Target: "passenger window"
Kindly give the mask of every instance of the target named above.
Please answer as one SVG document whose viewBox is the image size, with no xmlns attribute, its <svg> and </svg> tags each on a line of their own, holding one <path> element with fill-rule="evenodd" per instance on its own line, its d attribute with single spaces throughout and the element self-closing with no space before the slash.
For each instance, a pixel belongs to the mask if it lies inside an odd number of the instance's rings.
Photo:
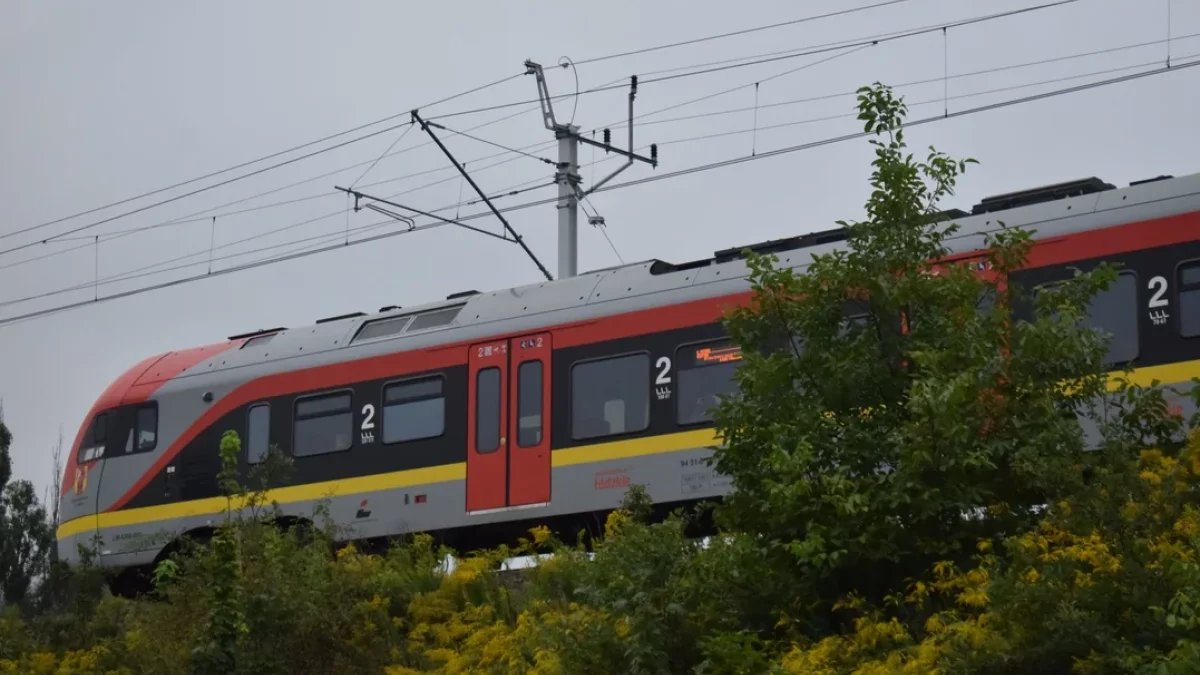
<svg viewBox="0 0 1200 675">
<path fill-rule="evenodd" d="M 394 443 L 441 436 L 444 432 L 445 406 L 442 377 L 438 376 L 388 385 L 384 389 L 384 403 L 382 419 L 383 443 Z"/>
<path fill-rule="evenodd" d="M 1200 261 L 1180 265 L 1178 273 L 1179 295 L 1179 317 L 1180 332 L 1183 337 L 1195 337 L 1200 335 Z"/>
<path fill-rule="evenodd" d="M 353 428 L 352 398 L 350 393 L 336 393 L 297 400 L 294 429 L 293 454 L 297 457 L 323 454 L 347 450 L 351 447 Z"/>
<path fill-rule="evenodd" d="M 1139 355 L 1137 280 L 1133 272 L 1120 272 L 1106 289 L 1095 294 L 1089 304 L 1084 325 L 1097 330 L 1108 338 L 1108 351 L 1103 360 L 1105 366 L 1125 363 L 1134 359 Z M 1028 302 L 1027 316 L 1032 316 L 1034 304 L 1031 298 Z M 1051 282 L 1037 287 L 1043 289 L 1052 288 L 1057 282 Z"/>
<path fill-rule="evenodd" d="M 642 431 L 649 427 L 650 393 L 650 357 L 645 353 L 580 363 L 573 367 L 571 378 L 572 438 L 578 440 Z"/>
<path fill-rule="evenodd" d="M 500 373 L 498 368 L 490 367 L 480 370 L 477 374 L 476 399 L 476 449 L 478 453 L 490 453 L 498 449 L 500 444 L 501 404 Z"/>
<path fill-rule="evenodd" d="M 518 421 L 517 442 L 519 447 L 531 447 L 540 444 L 542 440 L 543 376 L 543 363 L 539 360 L 523 362 L 518 368 L 518 394 L 517 409 Z"/>
<path fill-rule="evenodd" d="M 678 425 L 688 425 L 708 422 L 713 419 L 713 409 L 718 406 L 721 397 L 737 393 L 738 385 L 733 378 L 734 372 L 743 358 L 741 349 L 727 339 L 706 344 L 683 347 L 676 352 L 677 374 L 676 409 L 676 420 Z"/>
<path fill-rule="evenodd" d="M 252 405 L 248 412 L 247 447 L 247 460 L 249 464 L 257 464 L 264 460 L 268 454 L 269 442 L 270 408 L 267 403 Z"/>
<path fill-rule="evenodd" d="M 1134 274 L 1123 272 L 1104 290 L 1098 293 L 1093 297 L 1088 309 L 1088 325 L 1110 336 L 1109 347 L 1105 360 L 1106 365 L 1121 364 L 1131 361 L 1139 355 L 1137 280 Z"/>
<path fill-rule="evenodd" d="M 156 448 L 158 420 L 158 410 L 156 405 L 151 405 L 138 408 L 135 432 L 136 452 L 147 452 Z"/>
</svg>

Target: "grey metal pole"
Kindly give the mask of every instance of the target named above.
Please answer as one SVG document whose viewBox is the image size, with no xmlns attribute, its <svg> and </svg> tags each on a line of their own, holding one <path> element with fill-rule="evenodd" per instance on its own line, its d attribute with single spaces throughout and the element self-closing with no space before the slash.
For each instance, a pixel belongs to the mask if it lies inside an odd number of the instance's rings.
<svg viewBox="0 0 1200 675">
<path fill-rule="evenodd" d="M 555 178 L 559 188 L 558 215 L 558 275 L 560 279 L 576 276 L 578 257 L 578 201 L 576 195 L 576 187 L 580 180 L 578 172 L 578 144 L 577 134 L 579 127 L 572 125 L 558 125 L 558 168 Z"/>
</svg>

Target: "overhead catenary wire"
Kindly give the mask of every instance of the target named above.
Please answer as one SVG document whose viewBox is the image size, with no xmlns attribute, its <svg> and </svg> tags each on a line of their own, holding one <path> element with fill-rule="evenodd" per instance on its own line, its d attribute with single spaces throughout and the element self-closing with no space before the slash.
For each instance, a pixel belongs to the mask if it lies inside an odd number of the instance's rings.
<svg viewBox="0 0 1200 675">
<path fill-rule="evenodd" d="M 582 65 L 649 53 L 657 51 L 702 43 L 722 39 L 811 22 L 829 18 L 837 17 L 904 3 L 910 0 L 887 0 L 885 1 L 811 16 L 713 35 L 666 44 L 575 61 L 575 65 Z"/>
<path fill-rule="evenodd" d="M 354 234 L 369 226 L 361 226 L 345 231 L 328 232 L 248 250 L 213 257 L 209 260 L 200 260 L 163 269 L 153 269 L 206 254 L 209 250 L 198 251 L 121 273 L 70 286 L 52 290 L 25 297 L 0 301 L 0 308 L 48 298 L 97 286 L 106 286 L 211 263 L 229 260 L 256 253 L 323 239 L 338 239 L 347 233 Z M 285 230 L 320 221 L 332 217 L 327 215 L 292 224 L 278 229 L 216 246 L 213 250 L 220 250 L 259 239 Z M 543 182 L 542 184 L 515 190 L 510 188 L 489 197 L 493 199 L 505 198 L 531 191 L 553 186 L 554 182 Z M 434 213 L 455 207 L 451 205 L 429 211 Z M 463 219 L 471 219 L 485 215 L 481 213 Z"/>
<path fill-rule="evenodd" d="M 740 63 L 735 63 L 657 77 L 643 78 L 639 75 L 639 86 L 720 72 L 729 70 L 825 53 L 845 49 L 899 40 L 922 35 L 948 28 L 959 27 L 987 22 L 1071 4 L 1081 0 L 1057 0 L 1053 2 L 943 23 L 896 33 L 886 33 L 843 41 L 800 51 L 762 58 Z M 524 100 L 498 104 L 429 116 L 429 120 L 439 120 L 497 110 L 534 103 L 539 103 L 539 99 L 524 99 Z M 614 84 L 586 89 L 577 95 L 582 95 L 622 89 L 624 85 Z M 552 95 L 551 101 L 570 97 L 576 94 Z"/>
<path fill-rule="evenodd" d="M 244 162 L 210 173 L 103 205 L 10 232 L 0 234 L 0 239 L 21 234 L 64 222 L 69 220 L 165 192 L 211 178 L 269 160 L 390 121 L 408 115 L 407 111 L 394 114 L 311 141 Z M 507 82 L 522 76 L 524 71 L 451 95 L 425 105 L 427 109 Z"/>
<path fill-rule="evenodd" d="M 892 86 L 896 89 L 970 77 L 1050 64 L 1167 43 L 1169 39 L 1159 39 L 1031 61 L 905 82 Z M 707 99 L 695 99 L 666 108 L 640 114 L 635 117 L 642 125 L 657 125 L 753 111 L 809 103 L 853 95 L 853 90 L 750 106 L 740 107 L 655 120 L 645 120 L 644 117 Z M 221 218 L 308 201 L 338 196 L 338 192 L 330 191 L 324 193 L 275 202 L 217 214 Z M 209 217 L 185 218 L 175 219 L 145 226 L 101 234 L 102 241 L 165 226 L 209 221 Z M 0 266 L 0 270 L 42 260 L 91 246 L 92 235 L 72 237 L 54 237 L 56 241 L 88 241 L 86 245 L 64 249 Z M 204 213 L 334 175 L 350 168 L 375 163 L 379 159 L 354 165 L 199 212 Z M 370 187 L 429 174 L 452 171 L 452 167 L 440 167 L 374 182 L 362 187 Z M 509 150 L 516 152 L 553 146 L 557 141 L 548 141 Z M 472 164 L 509 154 L 502 152 L 466 160 Z M 1171 42 L 1200 38 L 1200 32 L 1170 37 Z M 484 124 L 489 124 L 510 119 L 517 115 L 510 115 Z M 609 126 L 614 129 L 623 128 L 626 123 L 622 121 Z M 477 168 L 481 171 L 507 162 Z M 437 181 L 426 186 L 438 185 L 446 181 Z M 719 92 L 727 93 L 736 89 Z"/>
<path fill-rule="evenodd" d="M 383 239 L 416 230 L 407 229 L 364 238 L 328 247 L 219 270 L 210 275 L 199 275 L 165 282 L 95 299 L 34 311 L 0 320 L 0 326 L 67 310 L 183 284 L 221 274 L 226 274 L 317 254 L 327 251 Z M 1050 98 L 1172 72 L 1176 73 L 1200 65 L 1199 59 L 1160 68 L 974 107 L 918 119 L 904 124 L 906 128 L 967 116 Z M 824 139 L 700 165 L 603 186 L 597 192 L 622 189 L 737 165 L 870 136 L 864 131 Z M 558 197 L 532 201 L 502 209 L 505 213 L 556 202 Z M 462 221 L 491 215 L 488 211 L 462 217 Z M 429 223 L 421 227 L 433 226 L 437 223 Z"/>
<path fill-rule="evenodd" d="M 1109 54 L 1136 48 L 1162 44 L 1167 40 L 1154 40 L 1139 43 L 1023 62 L 953 74 L 944 77 L 953 80 L 1039 66 L 1093 56 Z M 637 120 L 644 126 L 664 124 L 753 111 L 753 106 L 740 107 L 655 120 Z M 840 92 L 816 95 L 759 105 L 757 109 L 762 110 L 834 99 L 853 95 L 857 92 L 850 90 L 845 90 Z M 894 90 L 941 82 L 944 76 L 907 81 L 891 86 Z M 1200 32 L 1172 38 L 1173 42 L 1200 37 Z M 613 129 L 623 128 L 626 122 L 622 121 L 609 126 Z"/>
<path fill-rule="evenodd" d="M 1043 59 L 1037 61 L 992 68 L 957 75 L 954 77 L 961 77 L 994 72 L 1016 68 L 1038 65 L 1045 63 L 1064 60 L 1084 56 L 1094 55 L 1118 51 L 1139 46 L 1144 46 L 1157 43 L 1160 41 L 1151 41 L 1149 42 L 1139 43 L 1132 45 L 1127 45 L 1084 53 Z M 671 139 L 664 142 L 667 144 L 682 143 L 708 139 L 726 135 L 732 135 L 742 133 L 741 131 L 731 131 L 680 139 Z M 777 128 L 841 118 L 844 115 L 835 115 L 831 116 L 785 123 L 780 125 L 773 125 L 773 128 Z M 446 179 L 426 184 L 413 189 L 393 194 L 388 196 L 389 199 L 406 195 L 421 189 L 452 180 L 454 176 Z M 841 93 L 812 97 L 791 102 L 783 102 L 783 104 L 832 98 L 840 96 L 853 95 L 854 92 L 845 92 Z M 922 80 L 896 85 L 897 88 L 918 84 L 933 82 L 936 78 L 931 78 L 927 80 Z M 516 158 L 511 159 L 484 166 L 477 170 L 477 172 L 511 161 Z M 673 119 L 686 119 L 693 117 L 705 116 L 711 114 L 721 114 L 728 111 L 718 111 L 715 113 L 707 113 L 695 116 L 689 116 L 681 118 L 670 118 Z M 341 213 L 341 209 L 317 218 L 318 219 L 329 217 Z M 268 236 L 279 231 L 278 229 L 263 233 L 263 236 Z M 671 120 L 661 120 L 657 121 L 646 122 L 646 124 L 654 124 L 669 121 Z M 299 226 L 313 221 L 307 220 L 290 227 Z M 1193 36 L 1180 36 L 1175 39 L 1186 39 Z M 488 157 L 497 157 L 507 153 L 498 153 Z M 5 267 L 10 267 L 21 263 L 12 263 Z M 1093 74 L 1100 74 L 1113 71 L 1101 71 L 1101 73 L 1090 73 Z M 418 175 L 429 172 L 420 172 L 417 174 L 408 174 L 411 175 Z M 1015 88 L 1020 88 L 1027 85 L 1019 85 Z M 373 183 L 369 185 L 375 185 L 379 183 Z M 289 227 L 279 229 L 291 229 Z M 744 109 L 733 109 L 735 111 Z M 388 181 L 379 181 L 382 183 Z M 39 256 L 43 258 L 48 256 Z"/>
<path fill-rule="evenodd" d="M 864 47 L 884 41 L 889 41 L 924 34 L 934 30 L 940 30 L 950 26 L 960 26 L 983 22 L 1078 2 L 1080 0 L 1057 0 L 1053 2 L 994 14 L 979 16 L 947 23 L 927 26 L 913 30 L 879 34 L 865 38 L 859 38 L 857 42 L 851 41 L 845 41 L 838 43 L 832 43 L 805 51 L 789 53 L 777 56 L 771 56 L 748 62 L 729 65 L 722 65 L 711 68 L 657 78 L 643 79 L 642 83 L 650 83 L 669 80 L 739 67 L 764 63 L 801 56 L 820 53 L 840 48 L 853 47 Z M 57 236 L 67 235 L 137 213 L 147 209 L 184 198 L 203 191 L 224 185 L 231 181 L 225 182 L 154 204 L 95 223 L 63 233 Z M 506 82 L 517 77 L 511 76 L 460 94 L 464 95 Z M 21 246 L 0 251 L 0 255 L 27 248 L 53 239 L 53 237 Z M 468 112 L 478 112 L 527 103 L 538 103 L 538 101 L 528 101 L 483 108 Z M 586 91 L 581 93 L 591 93 L 613 89 L 620 87 L 605 86 Z M 451 113 L 432 117 L 431 119 L 439 119 L 466 113 Z M 429 105 L 431 106 L 455 98 L 461 95 L 456 95 Z M 666 109 L 672 109 L 685 104 L 678 104 Z M 786 72 L 772 77 L 777 77 L 786 74 Z M 650 114 L 656 114 L 664 110 L 660 110 Z M 523 111 L 516 114 L 522 114 L 527 111 Z M 531 112 L 537 108 L 530 108 Z M 324 152 L 329 149 L 319 151 Z M 263 172 L 259 171 L 254 174 Z"/>
<path fill-rule="evenodd" d="M 1159 39 L 1019 63 L 948 75 L 949 79 L 958 79 L 1112 53 L 1161 44 L 1167 40 Z M 730 114 L 752 110 L 749 106 L 656 120 L 643 120 L 647 116 L 710 98 L 710 95 L 636 116 L 646 126 Z M 1 265 L 0 270 L 16 267 L 91 247 L 93 238 L 89 236 L 65 237 L 59 241 L 85 241 L 88 243 Z M 337 195 L 331 192 L 218 213 L 218 217 L 227 217 Z M 106 241 L 127 235 L 176 224 L 207 222 L 209 218 L 184 218 L 115 232 L 100 238 Z M 853 91 L 837 92 L 760 105 L 761 109 L 801 104 L 853 95 Z M 473 163 L 507 155 L 509 151 L 518 152 L 522 150 L 546 148 L 554 145 L 557 141 L 548 141 L 467 160 Z M 371 187 L 427 174 L 450 171 L 452 167 L 443 167 L 403 175 L 367 184 L 363 187 Z M 315 180 L 308 179 L 195 213 L 210 212 L 233 203 L 240 203 L 274 192 Z M 413 189 L 389 195 L 388 199 L 398 197 L 454 180 L 458 176 L 451 176 L 444 179 L 427 183 Z M 893 85 L 897 89 L 936 82 L 941 78 L 927 78 Z M 476 129 L 513 118 L 530 111 L 521 111 L 471 127 Z M 842 117 L 835 115 L 774 126 L 791 126 Z M 514 157 L 477 168 L 476 173 L 513 161 L 518 158 Z M 1200 33 L 1173 36 L 1170 41 L 1185 40 L 1200 37 Z M 702 136 L 689 139 L 672 139 L 665 143 L 677 143 L 708 138 L 712 136 Z M 335 175 L 345 168 L 315 177 L 320 178 Z M 399 154 L 421 146 L 415 146 L 391 154 Z M 373 162 L 367 161 L 346 168 L 351 168 Z M 621 128 L 625 125 L 622 121 L 612 128 Z M 340 209 L 324 217 L 344 212 Z M 734 91 L 740 87 L 736 87 L 719 93 Z M 724 132 L 729 135 L 741 132 Z M 420 145 L 431 145 L 431 141 Z"/>
<path fill-rule="evenodd" d="M 200 188 L 119 214 L 70 229 L 58 236 L 63 236 L 73 234 L 160 206 L 170 203 L 272 170 L 342 147 L 412 124 L 405 122 L 377 131 L 319 150 L 224 180 L 218 183 Z M 44 239 L 0 250 L 0 256 L 29 248 L 47 241 Z"/>
<path fill-rule="evenodd" d="M 0 233 L 0 239 L 53 225 L 185 186 L 272 159 L 387 122 L 408 115 L 407 111 L 387 116 L 298 145 L 189 179 L 65 216 L 7 233 Z M 890 5 L 900 4 L 910 0 L 888 0 L 868 5 L 761 26 L 618 53 L 599 56 L 575 62 L 579 64 L 593 63 L 642 54 L 809 22 L 832 17 L 862 12 Z M 523 71 L 442 98 L 418 107 L 426 109 L 511 81 L 524 75 Z"/>
</svg>

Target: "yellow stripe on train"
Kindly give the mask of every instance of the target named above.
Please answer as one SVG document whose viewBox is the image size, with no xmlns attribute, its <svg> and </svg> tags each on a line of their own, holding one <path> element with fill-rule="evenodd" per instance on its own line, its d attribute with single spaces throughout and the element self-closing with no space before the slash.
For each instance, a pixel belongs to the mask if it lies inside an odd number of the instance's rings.
<svg viewBox="0 0 1200 675">
<path fill-rule="evenodd" d="M 267 492 L 267 499 L 281 504 L 318 500 L 324 498 L 461 480 L 466 478 L 466 463 L 459 463 L 278 488 Z M 564 467 L 716 445 L 720 442 L 712 428 L 617 441 L 552 451 L 552 467 Z M 222 496 L 170 504 L 136 508 L 83 516 L 64 523 L 57 529 L 57 537 L 61 539 L 87 531 L 202 515 L 217 515 L 227 507 L 227 501 Z M 1200 359 L 1135 369 L 1127 376 L 1132 384 L 1147 386 L 1156 380 L 1163 383 L 1183 383 L 1200 376 Z M 1121 377 L 1122 373 L 1112 373 L 1113 379 Z"/>
<path fill-rule="evenodd" d="M 265 499 L 282 504 L 318 500 L 326 498 L 461 480 L 466 478 L 466 463 L 460 462 L 453 464 L 363 476 L 273 489 L 267 492 Z M 554 451 L 551 456 L 553 466 L 562 467 L 716 445 L 715 431 L 711 429 L 698 430 L 611 442 Z M 221 514 L 229 502 L 223 497 L 212 497 L 170 504 L 134 508 L 78 517 L 59 526 L 56 536 L 61 539 L 97 528 L 102 529 L 196 516 Z"/>
</svg>

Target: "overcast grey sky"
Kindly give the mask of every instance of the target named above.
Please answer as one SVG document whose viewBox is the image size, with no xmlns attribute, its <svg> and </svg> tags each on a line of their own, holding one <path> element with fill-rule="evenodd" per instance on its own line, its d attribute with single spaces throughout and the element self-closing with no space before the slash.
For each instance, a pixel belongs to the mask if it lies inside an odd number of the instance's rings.
<svg viewBox="0 0 1200 675">
<path fill-rule="evenodd" d="M 219 1 L 199 2 L 7 0 L 0 9 L 0 235 L 194 177 L 415 107 L 520 72 L 526 57 L 550 66 L 566 55 L 575 61 L 872 3 L 868 0 L 717 2 L 712 0 L 590 3 Z M 952 76 L 945 84 L 952 111 L 1163 65 L 1166 44 L 968 77 L 959 74 L 1167 38 L 1167 0 L 1092 0 L 966 27 L 881 44 L 767 81 L 771 77 L 834 54 L 784 60 L 658 83 L 648 82 L 656 71 L 910 29 L 1038 4 L 1040 0 L 912 0 L 862 13 L 579 66 L 582 89 L 643 73 L 635 110 L 640 115 L 745 84 L 742 89 L 648 117 L 635 127 L 637 144 L 659 142 L 660 173 L 857 131 L 853 118 L 768 127 L 853 112 L 853 95 L 767 108 L 773 103 L 847 92 L 877 79 L 890 84 Z M 324 316 L 432 301 L 465 289 L 498 289 L 536 281 L 540 274 L 517 247 L 452 228 L 437 228 L 0 327 L 0 396 L 14 439 L 14 472 L 43 486 L 50 480 L 50 452 L 61 426 L 68 446 L 93 401 L 113 379 L 146 356 L 213 342 L 260 327 L 304 325 Z M 1196 111 L 1200 96 L 1200 67 L 913 128 L 909 144 L 977 158 L 949 205 L 966 209 L 986 195 L 1094 175 L 1119 185 L 1162 174 L 1184 175 L 1200 169 Z M 870 147 L 861 139 L 593 196 L 623 259 L 691 260 L 733 246 L 827 228 L 838 218 L 857 218 L 868 193 Z M 332 191 L 358 178 L 361 167 L 224 209 L 229 210 L 330 193 L 323 197 L 217 219 L 157 229 L 100 244 L 97 267 L 102 278 L 192 253 L 202 265 L 100 287 L 103 295 L 206 271 L 209 248 L 331 213 L 337 215 L 214 252 L 216 269 L 294 249 L 285 247 L 222 261 L 223 256 L 367 225 L 380 219 L 369 211 L 346 215 L 344 196 Z M 100 235 L 170 220 L 379 156 L 403 130 L 398 130 L 81 233 Z M 0 256 L 0 302 L 94 280 L 97 255 L 92 246 L 4 269 L 13 263 L 86 244 L 74 239 Z M 405 203 L 427 210 L 473 197 L 436 147 L 424 147 L 380 160 L 359 185 L 434 169 L 438 172 L 363 189 L 383 196 L 450 179 L 404 196 Z M 555 208 L 548 205 L 511 213 L 510 220 L 552 272 L 557 272 Z M 421 112 L 428 116 L 534 98 L 534 79 L 523 77 Z M 553 139 L 534 111 L 473 132 L 493 142 L 520 147 Z M 586 129 L 623 120 L 625 89 L 579 97 L 573 119 Z M 551 176 L 551 166 L 519 158 L 473 176 L 489 192 Z M 0 240 L 0 250 L 55 235 L 218 179 Z M 584 224 L 580 233 L 580 270 L 610 266 L 618 260 L 601 233 Z M 913 105 L 911 118 L 942 113 L 943 81 L 899 90 Z M 1174 0 L 1169 32 L 1176 37 L 1200 33 L 1200 1 Z M 471 163 L 498 149 L 443 132 L 455 156 L 477 169 L 506 157 Z M 91 289 L 0 308 L 0 318 L 91 297 Z M 507 109 L 441 120 L 458 131 L 523 109 Z M 968 98 L 960 95 L 1122 68 L 1126 70 Z M 1179 39 L 1170 47 L 1176 64 L 1200 55 L 1200 39 Z M 572 71 L 551 68 L 548 84 L 555 95 L 574 92 Z M 672 118 L 755 106 L 755 81 L 760 110 L 665 122 Z M 554 195 L 551 187 L 500 200 L 506 205 Z M 396 144 L 397 151 L 429 140 L 416 128 Z M 652 175 L 651 168 L 636 164 L 615 182 Z M 610 161 L 582 174 L 588 183 L 618 163 Z M 760 131 L 675 143 L 670 141 L 751 129 Z M 557 102 L 558 117 L 571 118 L 573 101 Z M 493 219 L 473 222 L 499 232 Z"/>
</svg>

